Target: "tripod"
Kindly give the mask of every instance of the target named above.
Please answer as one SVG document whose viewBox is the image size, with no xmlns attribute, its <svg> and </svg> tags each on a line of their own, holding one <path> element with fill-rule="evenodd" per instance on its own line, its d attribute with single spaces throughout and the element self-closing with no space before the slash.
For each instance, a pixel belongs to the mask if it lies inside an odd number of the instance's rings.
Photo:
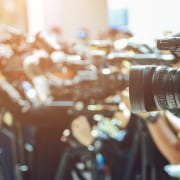
<svg viewBox="0 0 180 180">
<path fill-rule="evenodd" d="M 129 135 L 130 140 L 129 145 L 126 146 L 128 139 L 124 139 L 125 144 L 120 142 L 121 146 L 116 146 L 110 138 L 109 141 L 110 143 L 105 145 L 103 149 L 99 149 L 105 153 L 105 159 L 110 158 L 111 163 L 110 167 L 113 166 L 113 171 L 111 175 L 110 173 L 109 179 L 115 179 L 120 178 L 123 180 L 157 180 L 159 173 L 156 168 L 155 155 L 155 147 L 153 143 L 149 133 L 143 121 L 137 117 L 133 117 L 130 124 L 128 128 L 128 132 L 132 132 Z M 100 180 L 96 158 L 97 151 L 90 151 L 87 147 L 83 146 L 74 140 L 68 140 L 69 143 L 59 163 L 55 180 L 72 180 L 72 177 L 68 179 L 67 176 L 68 172 L 76 171 L 80 180 L 84 180 L 84 177 L 82 177 L 82 170 L 79 170 L 75 165 L 79 159 L 78 158 L 86 159 L 91 161 L 92 166 L 90 170 L 93 180 Z"/>
</svg>

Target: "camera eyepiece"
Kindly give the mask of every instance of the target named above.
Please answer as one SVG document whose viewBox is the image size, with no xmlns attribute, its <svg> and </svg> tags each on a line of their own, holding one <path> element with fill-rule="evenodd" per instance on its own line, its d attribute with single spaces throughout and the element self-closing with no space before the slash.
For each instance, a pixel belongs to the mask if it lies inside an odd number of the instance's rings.
<svg viewBox="0 0 180 180">
<path fill-rule="evenodd" d="M 180 108 L 180 69 L 178 68 L 169 67 L 165 66 L 145 65 L 142 65 L 138 66 L 132 66 L 130 71 L 129 82 L 129 92 L 130 96 L 131 110 L 133 113 L 158 110 L 173 109 Z"/>
</svg>

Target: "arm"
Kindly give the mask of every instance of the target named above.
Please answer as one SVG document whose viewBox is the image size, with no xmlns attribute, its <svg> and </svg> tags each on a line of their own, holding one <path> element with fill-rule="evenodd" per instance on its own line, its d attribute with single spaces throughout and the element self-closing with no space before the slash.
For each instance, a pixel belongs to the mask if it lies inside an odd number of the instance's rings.
<svg viewBox="0 0 180 180">
<path fill-rule="evenodd" d="M 165 120 L 167 118 L 162 113 L 158 118 L 158 120 L 154 123 L 147 123 L 148 128 L 153 139 L 159 150 L 170 163 L 175 164 L 180 164 L 180 141 L 172 130 L 169 126 Z M 143 119 L 147 119 L 144 117 L 143 115 Z"/>
</svg>

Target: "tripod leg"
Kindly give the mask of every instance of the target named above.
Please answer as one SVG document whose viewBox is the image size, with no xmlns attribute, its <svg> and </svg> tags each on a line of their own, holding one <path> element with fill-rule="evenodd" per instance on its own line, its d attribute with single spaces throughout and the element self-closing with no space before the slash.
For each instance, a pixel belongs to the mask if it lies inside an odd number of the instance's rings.
<svg viewBox="0 0 180 180">
<path fill-rule="evenodd" d="M 71 151 L 69 147 L 68 148 L 67 147 L 61 157 L 57 170 L 56 177 L 55 175 L 55 180 L 68 180 L 73 178 L 71 177 L 70 179 L 70 175 L 71 175 L 70 173 L 72 168 L 70 167 L 72 166 L 71 157 L 73 152 Z M 68 176 L 69 178 L 67 178 Z"/>
</svg>

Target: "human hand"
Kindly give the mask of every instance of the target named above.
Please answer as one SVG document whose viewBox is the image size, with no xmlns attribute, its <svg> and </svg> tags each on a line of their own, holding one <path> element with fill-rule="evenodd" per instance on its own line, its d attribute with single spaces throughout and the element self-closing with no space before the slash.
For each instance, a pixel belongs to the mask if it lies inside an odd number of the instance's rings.
<svg viewBox="0 0 180 180">
<path fill-rule="evenodd" d="M 82 116 L 79 116 L 72 121 L 71 125 L 72 135 L 82 144 L 86 146 L 90 145 L 94 141 L 94 137 L 91 134 L 91 127 L 89 123 L 87 118 L 86 117 L 81 115 Z"/>
</svg>

